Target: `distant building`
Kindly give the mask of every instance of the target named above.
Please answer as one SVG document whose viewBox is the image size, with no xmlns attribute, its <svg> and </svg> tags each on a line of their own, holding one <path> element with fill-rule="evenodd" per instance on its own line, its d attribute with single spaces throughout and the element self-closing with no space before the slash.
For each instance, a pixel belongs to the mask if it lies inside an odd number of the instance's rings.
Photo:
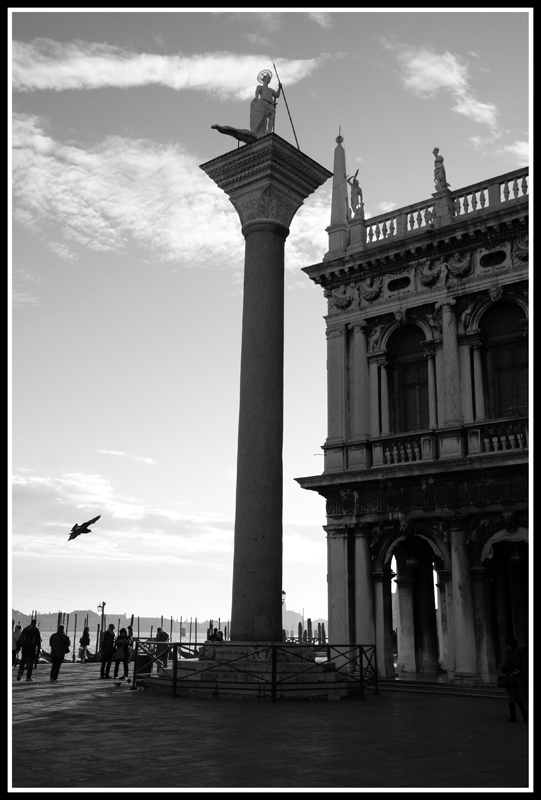
<svg viewBox="0 0 541 800">
<path fill-rule="evenodd" d="M 397 580 L 398 665 L 403 672 L 435 672 L 443 668 L 457 682 L 493 681 L 503 657 L 507 635 L 526 643 L 528 623 L 528 169 L 520 169 L 452 192 L 448 185 L 429 199 L 365 220 L 358 189 L 350 208 L 341 136 L 335 154 L 329 249 L 322 262 L 304 270 L 327 296 L 328 429 L 323 474 L 296 479 L 303 488 L 319 492 L 327 501 L 329 637 L 332 643 L 376 643 L 379 673 L 394 676 L 391 580 Z M 434 572 L 439 593 L 437 626 L 434 595 Z M 393 556 L 396 560 L 396 576 L 390 568 Z"/>
</svg>

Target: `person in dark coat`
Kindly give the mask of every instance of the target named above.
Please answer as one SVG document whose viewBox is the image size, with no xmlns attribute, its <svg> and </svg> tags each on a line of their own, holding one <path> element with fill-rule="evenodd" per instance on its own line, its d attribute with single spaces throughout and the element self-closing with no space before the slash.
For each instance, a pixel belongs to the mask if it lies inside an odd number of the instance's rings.
<svg viewBox="0 0 541 800">
<path fill-rule="evenodd" d="M 164 668 L 167 666 L 167 657 L 168 651 L 167 646 L 161 645 L 156 645 L 156 656 L 162 664 Z M 160 626 L 157 629 L 156 639 L 160 642 L 166 642 L 169 640 L 169 636 Z"/>
<path fill-rule="evenodd" d="M 525 723 L 527 720 L 527 711 L 523 702 L 523 691 L 527 684 L 527 669 L 526 654 L 524 648 L 519 648 L 517 640 L 513 637 L 509 637 L 506 642 L 507 651 L 503 662 L 501 666 L 501 673 L 513 676 L 513 683 L 505 687 L 507 692 L 510 715 L 509 722 L 517 723 L 515 705 L 518 705 Z"/>
<path fill-rule="evenodd" d="M 101 648 L 102 656 L 100 678 L 111 678 L 110 672 L 115 646 L 115 642 L 116 638 L 114 633 L 115 625 L 110 624 L 107 631 L 104 632 Z"/>
<path fill-rule="evenodd" d="M 132 640 L 125 628 L 121 628 L 116 643 L 116 651 L 114 655 L 115 664 L 114 671 L 114 678 L 118 678 L 119 667 L 122 662 L 124 675 L 120 677 L 122 681 L 128 678 L 128 671 L 130 655 L 130 651 L 132 646 Z"/>
<path fill-rule="evenodd" d="M 79 641 L 81 648 L 82 652 L 80 662 L 84 664 L 87 656 L 87 649 L 90 644 L 90 636 L 89 627 L 85 627 L 82 635 Z"/>
<path fill-rule="evenodd" d="M 21 646 L 21 661 L 17 676 L 17 681 L 20 681 L 26 667 L 27 673 L 26 681 L 33 681 L 32 674 L 35 662 L 41 650 L 41 635 L 37 625 L 37 619 L 32 619 L 30 624 L 22 632 L 19 642 Z"/>
<path fill-rule="evenodd" d="M 49 640 L 52 665 L 50 675 L 50 682 L 56 682 L 59 674 L 60 668 L 65 656 L 70 651 L 70 638 L 65 634 L 65 625 L 59 625 L 56 633 L 52 634 Z"/>
<path fill-rule="evenodd" d="M 22 630 L 22 626 L 18 623 L 12 633 L 12 666 L 14 669 L 17 665 L 17 655 L 19 651 L 20 647 L 19 641 L 21 636 Z"/>
</svg>

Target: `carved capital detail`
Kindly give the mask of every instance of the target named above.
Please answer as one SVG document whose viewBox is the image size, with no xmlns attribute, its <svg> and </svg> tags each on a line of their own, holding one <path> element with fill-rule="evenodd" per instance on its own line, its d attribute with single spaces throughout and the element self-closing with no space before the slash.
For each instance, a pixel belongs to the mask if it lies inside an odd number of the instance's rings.
<svg viewBox="0 0 541 800">
<path fill-rule="evenodd" d="M 275 221 L 289 228 L 292 220 L 301 203 L 296 203 L 272 186 L 268 186 L 263 189 L 257 189 L 248 194 L 231 197 L 231 201 L 239 215 L 242 225 L 257 220 L 270 220 Z"/>
</svg>

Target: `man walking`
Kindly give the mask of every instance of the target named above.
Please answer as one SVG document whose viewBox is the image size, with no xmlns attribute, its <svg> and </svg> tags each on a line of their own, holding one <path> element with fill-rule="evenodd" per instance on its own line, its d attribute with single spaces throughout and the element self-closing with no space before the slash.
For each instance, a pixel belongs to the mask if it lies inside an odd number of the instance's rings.
<svg viewBox="0 0 541 800">
<path fill-rule="evenodd" d="M 56 633 L 52 634 L 49 641 L 50 645 L 50 651 L 52 663 L 50 675 L 50 682 L 56 682 L 57 680 L 61 665 L 64 660 L 64 655 L 70 651 L 70 639 L 65 633 L 65 629 L 64 625 L 59 625 Z"/>
<path fill-rule="evenodd" d="M 20 681 L 26 667 L 27 670 L 26 682 L 33 682 L 32 673 L 34 667 L 34 663 L 41 650 L 41 635 L 37 625 L 37 619 L 32 619 L 30 624 L 23 630 L 19 641 L 21 646 L 21 660 L 17 676 L 17 681 Z"/>
</svg>

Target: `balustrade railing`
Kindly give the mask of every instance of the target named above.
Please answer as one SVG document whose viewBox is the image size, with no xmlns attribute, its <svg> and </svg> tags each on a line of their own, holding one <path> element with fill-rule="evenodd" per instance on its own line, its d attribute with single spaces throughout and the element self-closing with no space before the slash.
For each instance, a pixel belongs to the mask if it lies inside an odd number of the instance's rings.
<svg viewBox="0 0 541 800">
<path fill-rule="evenodd" d="M 523 168 L 494 178 L 465 187 L 451 193 L 455 218 L 461 218 L 500 205 L 527 197 L 529 188 L 528 168 Z M 366 232 L 366 247 L 415 233 L 432 226 L 435 214 L 435 200 L 426 200 L 421 202 L 397 209 L 385 214 L 370 217 L 365 220 Z"/>
<path fill-rule="evenodd" d="M 527 421 L 517 421 L 513 423 L 495 423 L 482 426 L 480 438 L 482 452 L 495 452 L 511 450 L 525 450 L 528 446 L 528 428 Z"/>
</svg>

